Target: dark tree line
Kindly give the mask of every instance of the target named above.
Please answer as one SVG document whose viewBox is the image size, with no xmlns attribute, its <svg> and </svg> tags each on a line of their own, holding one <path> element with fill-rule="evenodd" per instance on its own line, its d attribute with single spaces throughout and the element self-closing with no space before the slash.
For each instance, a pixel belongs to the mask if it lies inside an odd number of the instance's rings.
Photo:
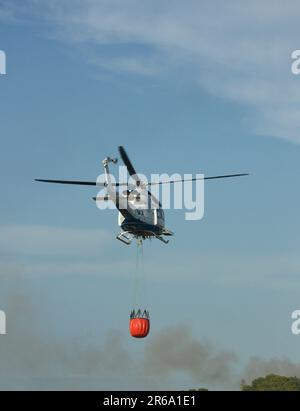
<svg viewBox="0 0 300 411">
<path fill-rule="evenodd" d="M 296 376 L 290 377 L 282 376 L 274 374 L 270 374 L 266 376 L 254 379 L 251 384 L 247 385 L 243 379 L 241 385 L 241 391 L 300 391 L 300 378 L 294 377 Z M 198 389 L 192 389 L 189 391 L 209 391 L 205 388 L 200 388 Z"/>
</svg>

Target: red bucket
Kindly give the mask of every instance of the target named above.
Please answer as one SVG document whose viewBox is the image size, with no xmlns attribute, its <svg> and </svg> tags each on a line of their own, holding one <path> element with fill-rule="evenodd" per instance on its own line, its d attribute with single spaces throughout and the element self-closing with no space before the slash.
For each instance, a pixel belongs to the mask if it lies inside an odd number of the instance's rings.
<svg viewBox="0 0 300 411">
<path fill-rule="evenodd" d="M 130 319 L 130 333 L 132 337 L 139 338 L 145 338 L 149 333 L 150 327 L 150 323 L 149 319 L 143 318 L 132 318 L 134 319 Z"/>
</svg>

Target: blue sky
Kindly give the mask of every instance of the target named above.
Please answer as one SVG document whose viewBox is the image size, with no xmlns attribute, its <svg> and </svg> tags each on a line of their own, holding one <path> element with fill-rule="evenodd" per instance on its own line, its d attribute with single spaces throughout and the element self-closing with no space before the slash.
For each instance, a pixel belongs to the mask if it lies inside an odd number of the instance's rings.
<svg viewBox="0 0 300 411">
<path fill-rule="evenodd" d="M 165 350 L 164 330 L 188 335 L 200 349 L 206 338 L 215 345 L 213 356 L 225 351 L 237 357 L 236 364 L 226 357 L 236 380 L 250 368 L 252 355 L 262 358 L 257 372 L 262 373 L 269 359 L 274 371 L 291 370 L 300 374 L 299 337 L 291 335 L 291 312 L 299 307 L 299 153 L 299 97 L 300 77 L 290 74 L 291 52 L 297 48 L 299 5 L 290 1 L 284 7 L 277 1 L 272 9 L 255 1 L 248 7 L 229 2 L 226 7 L 217 1 L 200 5 L 196 2 L 143 2 L 93 1 L 51 1 L 47 6 L 40 1 L 0 2 L 0 47 L 7 55 L 7 74 L 0 76 L 1 110 L 1 131 L 0 174 L 2 194 L 0 221 L 0 244 L 2 285 L 0 293 L 0 308 L 5 309 L 8 317 L 8 336 L 1 337 L 1 355 L 8 358 L 1 373 L 2 387 L 51 387 L 53 376 L 59 375 L 63 386 L 78 385 L 85 388 L 182 388 L 201 385 L 226 388 L 224 374 L 215 380 L 201 368 L 194 370 L 171 359 L 164 369 L 128 369 L 128 362 L 114 372 L 113 362 L 90 374 L 87 368 L 52 370 L 38 356 L 49 356 L 44 341 L 60 341 L 56 362 L 63 348 L 77 353 L 77 345 L 98 347 L 100 363 L 107 338 L 116 338 L 115 356 L 129 359 L 137 354 L 146 365 L 160 356 L 155 347 Z M 117 213 L 111 210 L 99 211 L 90 199 L 96 193 L 93 188 L 51 186 L 34 183 L 33 178 L 94 179 L 101 171 L 101 160 L 107 155 L 117 154 L 117 145 L 124 145 L 140 173 L 204 173 L 208 175 L 250 171 L 250 177 L 229 181 L 210 181 L 205 186 L 205 215 L 202 221 L 184 221 L 184 211 L 167 211 L 165 225 L 176 233 L 168 246 L 155 242 L 145 244 L 145 261 L 152 326 L 151 337 L 138 343 L 128 337 L 128 315 L 131 308 L 135 250 L 113 240 L 117 232 Z M 27 311 L 28 315 L 27 343 L 12 344 L 20 335 L 19 326 Z M 42 366 L 37 370 L 24 360 L 29 355 Z M 183 357 L 179 334 L 175 357 Z M 12 366 L 15 350 L 22 353 Z M 40 349 L 33 350 L 30 335 Z M 9 372 L 10 380 L 2 377 Z M 281 363 L 287 357 L 288 366 Z M 217 7 L 219 18 L 214 18 Z"/>
</svg>

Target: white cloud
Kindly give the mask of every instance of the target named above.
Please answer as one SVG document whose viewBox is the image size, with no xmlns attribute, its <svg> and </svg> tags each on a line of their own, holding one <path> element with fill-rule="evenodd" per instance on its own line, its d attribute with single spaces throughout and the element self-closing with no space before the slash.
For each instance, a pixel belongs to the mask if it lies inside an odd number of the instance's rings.
<svg viewBox="0 0 300 411">
<path fill-rule="evenodd" d="M 103 248 L 111 243 L 111 233 L 100 229 L 80 229 L 59 227 L 43 226 L 21 225 L 14 225 L 10 226 L 4 226 L 0 227 L 0 252 L 2 256 L 12 256 L 16 258 L 24 256 L 30 257 L 35 256 L 71 256 L 75 257 L 79 255 L 83 255 L 87 257 L 98 256 Z"/>
<path fill-rule="evenodd" d="M 117 247 L 123 247 L 116 242 L 112 233 L 102 229 L 86 229 L 27 225 L 0 226 L 0 275 L 9 275 L 20 274 L 27 276 L 88 275 L 112 276 L 119 275 L 126 276 L 131 275 L 134 264 L 130 259 L 125 259 L 117 255 Z M 111 249 L 114 243 L 116 249 Z"/>
<path fill-rule="evenodd" d="M 0 226 L 0 274 L 12 275 L 16 273 L 28 276 L 52 276 L 75 275 L 115 277 L 133 277 L 135 272 L 135 242 L 131 247 L 126 249 L 126 254 L 121 253 L 125 246 L 116 241 L 112 233 L 105 230 L 26 225 Z M 197 281 L 227 287 L 259 287 L 282 289 L 298 286 L 298 280 L 300 273 L 300 260 L 298 256 L 292 255 L 279 255 L 245 256 L 216 254 L 212 256 L 198 254 L 197 257 L 187 254 L 184 260 L 179 256 L 168 249 L 160 256 L 145 241 L 145 272 L 153 282 L 177 281 Z M 173 261 L 172 267 L 167 261 Z"/>
<path fill-rule="evenodd" d="M 102 69 L 110 72 L 123 73 L 128 73 L 141 75 L 146 76 L 152 76 L 158 74 L 158 70 L 154 63 L 150 61 L 143 61 L 140 59 L 128 58 L 124 57 L 118 58 L 119 57 L 109 58 L 97 58 L 93 57 L 90 61 L 97 66 Z"/>
<path fill-rule="evenodd" d="M 132 268 L 133 264 L 131 264 L 127 261 L 117 261 L 111 258 L 107 261 L 99 260 L 87 262 L 73 262 L 69 261 L 55 262 L 49 262 L 45 261 L 40 263 L 34 262 L 24 265 L 22 272 L 27 276 L 49 276 L 47 275 L 56 276 L 76 276 L 80 275 L 89 276 L 93 276 L 116 277 L 120 276 L 123 278 L 132 277 Z M 1 270 L 1 263 L 0 268 Z"/>
<path fill-rule="evenodd" d="M 300 29 L 299 23 L 300 5 L 297 0 L 263 2 L 256 0 L 240 3 L 233 0 L 225 1 L 200 2 L 196 0 L 183 1 L 178 0 L 171 1 L 161 0 L 152 1 L 134 0 L 56 0 L 46 3 L 39 0 L 27 0 L 22 6 L 14 7 L 14 14 L 29 14 L 39 18 L 44 17 L 55 26 L 56 35 L 59 39 L 76 44 L 95 46 L 93 61 L 105 70 L 130 72 L 147 75 L 155 75 L 159 73 L 172 74 L 174 67 L 186 67 L 188 76 L 208 92 L 242 104 L 249 107 L 254 111 L 253 128 L 258 134 L 267 134 L 300 143 L 299 127 L 300 123 L 300 78 L 291 75 L 291 52 L 299 47 Z M 103 47 L 108 45 L 114 56 L 106 52 Z"/>
<path fill-rule="evenodd" d="M 152 280 L 159 281 L 182 281 L 187 279 L 192 282 L 197 281 L 203 283 L 232 288 L 238 287 L 243 288 L 257 287 L 271 289 L 289 289 L 298 287 L 300 271 L 300 258 L 296 255 L 279 255 L 243 256 L 232 254 L 224 254 L 215 252 L 213 255 L 204 255 L 198 254 L 197 257 L 185 253 L 185 258 L 174 255 L 159 257 L 154 260 L 150 260 L 148 256 L 147 264 Z M 173 262 L 172 266 L 164 264 L 164 260 Z"/>
</svg>

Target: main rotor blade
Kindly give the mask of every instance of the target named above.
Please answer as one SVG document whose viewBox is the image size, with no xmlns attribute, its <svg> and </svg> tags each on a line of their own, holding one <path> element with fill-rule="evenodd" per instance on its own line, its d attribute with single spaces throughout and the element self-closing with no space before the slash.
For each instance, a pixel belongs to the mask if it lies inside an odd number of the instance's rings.
<svg viewBox="0 0 300 411">
<path fill-rule="evenodd" d="M 101 183 L 88 181 L 82 181 L 64 180 L 59 180 L 41 179 L 36 179 L 34 180 L 39 182 L 54 183 L 63 184 L 80 185 L 99 186 L 103 186 L 107 185 L 105 183 Z"/>
<path fill-rule="evenodd" d="M 239 173 L 241 174 L 236 174 L 216 176 L 211 176 L 202 178 L 202 177 L 198 178 L 186 179 L 172 180 L 156 182 L 150 182 L 146 184 L 147 186 L 156 185 L 167 184 L 171 184 L 181 182 L 186 182 L 199 180 L 203 180 L 218 179 L 235 177 L 246 176 L 250 174 L 246 173 Z M 40 182 L 53 183 L 62 184 L 77 185 L 96 186 L 105 187 L 107 183 L 103 182 L 87 181 L 64 180 L 41 179 L 35 179 L 35 181 Z M 129 186 L 127 182 L 123 183 L 116 182 L 111 184 L 114 186 Z"/>
<path fill-rule="evenodd" d="M 63 180 L 62 180 L 42 179 L 35 179 L 34 181 L 40 182 L 53 183 L 63 184 L 78 185 L 98 186 L 102 187 L 106 187 L 108 183 L 104 182 L 100 182 L 84 181 Z M 125 182 L 124 183 L 116 182 L 112 182 L 111 185 L 117 187 L 122 187 L 120 186 L 136 188 L 135 187 L 135 186 Z"/>
<path fill-rule="evenodd" d="M 152 185 L 171 184 L 181 182 L 186 182 L 190 181 L 203 180 L 218 179 L 235 177 L 246 176 L 250 174 L 248 173 L 242 173 L 238 174 L 225 175 L 215 176 L 203 177 L 188 179 L 170 180 L 166 181 L 156 182 L 151 182 L 146 185 Z"/>
<path fill-rule="evenodd" d="M 137 174 L 136 171 L 133 166 L 125 150 L 122 146 L 119 146 L 119 152 L 122 159 L 127 168 L 128 172 L 131 176 L 133 176 Z"/>
</svg>

